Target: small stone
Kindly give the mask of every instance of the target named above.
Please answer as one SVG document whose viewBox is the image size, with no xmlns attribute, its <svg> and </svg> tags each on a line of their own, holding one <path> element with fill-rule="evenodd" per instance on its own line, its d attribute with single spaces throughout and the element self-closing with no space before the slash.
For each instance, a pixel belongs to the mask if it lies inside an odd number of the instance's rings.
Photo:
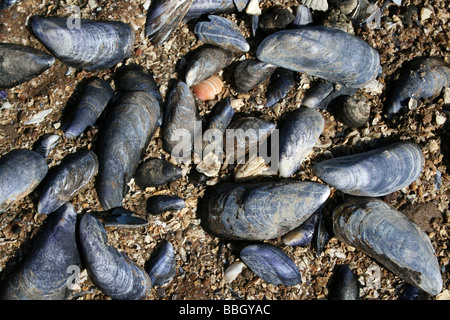
<svg viewBox="0 0 450 320">
<path fill-rule="evenodd" d="M 429 19 L 433 13 L 433 11 L 427 8 L 422 8 L 420 13 L 420 17 L 421 21 L 424 21 Z"/>
</svg>

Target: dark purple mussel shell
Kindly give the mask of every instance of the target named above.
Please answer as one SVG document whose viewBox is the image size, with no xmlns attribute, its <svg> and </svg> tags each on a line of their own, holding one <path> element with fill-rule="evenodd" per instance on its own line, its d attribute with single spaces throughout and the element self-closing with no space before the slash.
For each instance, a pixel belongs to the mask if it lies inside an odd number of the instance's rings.
<svg viewBox="0 0 450 320">
<path fill-rule="evenodd" d="M 189 58 L 186 65 L 185 74 L 185 83 L 190 87 L 191 87 L 205 80 L 231 64 L 233 57 L 233 53 L 230 51 L 219 47 L 206 44 L 196 49 Z"/>
<path fill-rule="evenodd" d="M 72 26 L 71 18 L 33 16 L 31 22 L 31 28 L 34 34 L 43 45 L 57 58 L 69 66 L 86 70 L 91 71 L 110 68 L 127 58 L 133 53 L 135 38 L 134 30 L 127 24 L 116 21 L 99 21 L 84 19 L 79 19 L 79 25 Z"/>
<path fill-rule="evenodd" d="M 127 184 L 134 175 L 142 155 L 146 148 L 157 126 L 157 122 L 160 116 L 160 105 L 153 95 L 143 91 L 129 91 L 120 94 L 115 102 L 108 111 L 99 132 L 97 142 L 96 151 L 99 161 L 99 171 L 97 177 L 97 191 L 100 202 L 104 209 L 108 210 L 112 208 L 122 206 L 122 200 L 127 191 Z"/>
<path fill-rule="evenodd" d="M 149 261 L 149 263 L 146 269 L 151 279 L 152 287 L 159 286 L 166 284 L 173 279 L 176 274 L 176 265 L 175 254 L 173 246 L 170 242 L 166 241 L 162 241 L 155 250 L 155 251 Z"/>
<path fill-rule="evenodd" d="M 299 246 L 303 247 L 308 245 L 312 242 L 315 231 L 319 220 L 320 214 L 320 208 L 304 222 L 301 225 L 290 231 L 281 237 L 283 244 L 293 246 Z"/>
<path fill-rule="evenodd" d="M 48 170 L 48 165 L 44 158 L 39 154 L 31 150 L 17 149 L 9 152 L 0 158 L 0 213 L 5 212 L 11 204 L 22 199 L 32 192 L 37 187 L 47 174 Z"/>
<path fill-rule="evenodd" d="M 288 92 L 294 87 L 296 82 L 295 79 L 295 71 L 289 70 L 282 68 L 277 68 L 271 76 L 270 81 L 266 93 L 266 102 L 265 107 L 271 107 L 286 97 Z"/>
<path fill-rule="evenodd" d="M 266 63 L 261 61 L 255 60 L 245 60 L 239 62 L 235 70 L 234 75 L 234 84 L 237 91 L 242 93 L 246 93 L 252 90 L 270 77 L 277 67 L 277 66 L 270 63 Z"/>
<path fill-rule="evenodd" d="M 377 197 L 386 195 L 402 189 L 418 179 L 422 171 L 425 162 L 423 153 L 419 145 L 414 142 L 402 141 L 360 153 L 331 159 L 320 162 L 313 166 L 313 170 L 317 177 L 339 190 L 345 193 L 357 196 L 364 196 Z"/>
<path fill-rule="evenodd" d="M 153 215 L 159 215 L 167 211 L 174 211 L 182 209 L 186 206 L 184 199 L 178 196 L 174 195 L 155 195 L 147 198 L 147 211 Z"/>
<path fill-rule="evenodd" d="M 264 62 L 269 63 L 291 70 L 305 73 L 329 81 L 355 87 L 362 87 L 376 78 L 381 70 L 379 53 L 361 39 L 344 31 L 323 26 L 305 26 L 301 28 L 279 31 L 272 34 L 264 39 L 259 46 L 256 54 L 258 59 Z"/>
<path fill-rule="evenodd" d="M 334 268 L 332 276 L 328 285 L 329 289 L 328 300 L 359 300 L 359 284 L 352 271 L 348 265 L 344 264 L 342 265 L 338 265 Z"/>
<path fill-rule="evenodd" d="M 71 117 L 63 126 L 63 130 L 67 138 L 72 138 L 77 137 L 83 133 L 89 126 L 93 126 L 97 121 L 103 111 L 107 106 L 114 93 L 114 90 L 108 82 L 97 77 L 93 77 L 88 82 L 81 95 L 81 96 Z"/>
<path fill-rule="evenodd" d="M 182 168 L 162 159 L 153 158 L 146 161 L 141 165 L 138 168 L 135 174 L 135 181 L 137 186 L 142 189 L 153 186 L 160 186 L 179 179 L 182 178 Z"/>
<path fill-rule="evenodd" d="M 231 13 L 236 11 L 236 7 L 233 0 L 194 0 L 184 18 L 185 21 L 187 21 L 198 18 L 205 14 L 214 14 Z"/>
<path fill-rule="evenodd" d="M 39 138 L 33 146 L 33 151 L 37 152 L 40 155 L 44 158 L 47 158 L 52 150 L 59 144 L 60 135 L 54 134 L 48 133 L 50 134 L 45 134 Z"/>
<path fill-rule="evenodd" d="M 430 239 L 426 233 L 399 211 L 377 198 L 355 198 L 345 202 L 335 208 L 332 215 L 333 223 L 333 232 L 337 239 L 365 253 L 383 265 L 389 270 L 407 282 L 433 295 L 439 294 L 443 286 L 443 281 L 436 254 Z"/>
<path fill-rule="evenodd" d="M 238 27 L 232 20 L 220 16 L 212 15 L 208 15 L 208 21 L 199 21 L 196 25 L 194 31 L 198 38 L 204 43 L 205 43 L 221 47 L 232 52 L 247 52 L 250 50 L 250 46 L 246 40 Z"/>
<path fill-rule="evenodd" d="M 37 209 L 38 213 L 43 214 L 48 214 L 54 211 L 67 202 L 71 200 L 73 196 L 89 182 L 98 172 L 98 160 L 96 155 L 92 150 L 82 149 L 65 157 L 59 165 L 50 169 L 48 173 L 42 182 L 41 191 Z"/>
<path fill-rule="evenodd" d="M 249 245 L 243 248 L 240 252 L 240 257 L 247 267 L 248 267 L 259 277 L 271 284 L 276 285 L 292 286 L 301 283 L 301 274 L 294 262 L 279 248 L 268 244 L 256 244 L 252 245 Z"/>
<path fill-rule="evenodd" d="M 36 49 L 18 44 L 0 43 L 0 88 L 5 89 L 15 87 L 15 86 L 28 81 L 38 76 L 51 67 L 55 61 L 54 57 L 46 53 Z"/>
<path fill-rule="evenodd" d="M 414 99 L 429 98 L 440 93 L 443 88 L 450 86 L 450 65 L 443 59 L 439 57 L 417 57 L 407 63 L 402 68 L 399 77 L 394 81 L 392 90 L 389 93 L 386 109 L 388 119 L 390 119 L 407 105 L 410 98 Z"/>
<path fill-rule="evenodd" d="M 80 221 L 79 230 L 79 236 L 82 255 L 89 276 L 92 281 L 103 293 L 116 300 L 136 300 L 143 299 L 148 295 L 151 288 L 151 282 L 150 278 L 146 272 L 132 261 L 127 255 L 108 244 L 106 231 L 104 226 L 95 216 L 90 213 L 85 213 Z"/>
<path fill-rule="evenodd" d="M 330 190 L 328 186 L 319 183 L 304 181 L 282 180 L 278 182 L 241 183 L 220 183 L 207 189 L 204 195 L 199 202 L 198 211 L 201 216 L 203 226 L 208 233 L 223 239 L 246 240 L 266 240 L 282 236 L 303 223 L 326 201 L 330 194 Z"/>
<path fill-rule="evenodd" d="M 81 262 L 76 239 L 76 229 L 77 215 L 72 205 L 68 203 L 62 206 L 56 211 L 50 214 L 44 222 L 44 224 L 32 240 L 31 248 L 24 259 L 8 278 L 1 294 L 1 299 L 8 300 L 60 300 L 67 299 L 70 293 L 71 281 L 72 275 L 69 268 L 73 268 L 76 272 L 81 266 Z"/>
</svg>

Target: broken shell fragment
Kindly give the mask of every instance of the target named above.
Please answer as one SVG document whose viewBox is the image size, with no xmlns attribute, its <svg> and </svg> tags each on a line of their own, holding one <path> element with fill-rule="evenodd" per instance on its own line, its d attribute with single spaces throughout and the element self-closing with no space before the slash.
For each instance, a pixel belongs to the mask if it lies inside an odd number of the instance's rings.
<svg viewBox="0 0 450 320">
<path fill-rule="evenodd" d="M 413 142 L 403 141 L 362 153 L 326 160 L 314 165 L 313 170 L 317 177 L 337 189 L 350 195 L 376 197 L 383 196 L 402 189 L 418 179 L 422 171 L 424 164 L 424 157 L 419 145 Z"/>
<path fill-rule="evenodd" d="M 301 224 L 311 216 L 329 196 L 330 190 L 328 186 L 313 182 L 289 180 L 285 180 L 278 182 L 242 183 L 221 183 L 207 189 L 199 204 L 199 212 L 202 217 L 202 222 L 206 231 L 219 238 L 241 240 L 259 240 L 272 239 L 283 235 Z"/>
<path fill-rule="evenodd" d="M 241 250 L 240 257 L 247 267 L 248 267 L 259 277 L 269 283 L 276 285 L 292 286 L 301 283 L 301 274 L 294 262 L 280 249 L 272 245 L 266 244 L 256 244 L 254 245 L 250 245 Z"/>
<path fill-rule="evenodd" d="M 193 86 L 192 91 L 195 95 L 198 98 L 202 101 L 207 101 L 212 100 L 219 94 L 223 92 L 224 88 L 224 84 L 221 78 L 217 75 L 212 75 L 212 76 Z"/>
<path fill-rule="evenodd" d="M 381 200 L 373 198 L 355 198 L 336 207 L 333 213 L 333 227 L 334 235 L 341 241 L 360 250 L 373 258 L 407 282 L 422 289 L 432 295 L 437 295 L 442 291 L 443 281 L 438 262 L 432 244 L 428 235 L 401 213 Z"/>
</svg>

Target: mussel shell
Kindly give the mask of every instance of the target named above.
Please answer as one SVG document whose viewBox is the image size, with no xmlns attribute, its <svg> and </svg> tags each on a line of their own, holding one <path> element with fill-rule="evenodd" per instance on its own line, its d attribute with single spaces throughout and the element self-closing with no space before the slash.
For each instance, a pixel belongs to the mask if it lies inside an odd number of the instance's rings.
<svg viewBox="0 0 450 320">
<path fill-rule="evenodd" d="M 232 13 L 236 11 L 236 7 L 233 0 L 194 0 L 184 18 L 185 21 L 187 21 L 198 18 L 205 14 L 213 14 Z"/>
<path fill-rule="evenodd" d="M 437 295 L 442 290 L 443 282 L 439 266 L 433 246 L 427 234 L 400 212 L 378 199 L 372 198 L 357 198 L 348 201 L 336 207 L 333 213 L 333 233 L 341 241 L 360 250 L 376 260 L 408 283 L 412 284 L 433 295 Z"/>
<path fill-rule="evenodd" d="M 260 16 L 258 23 L 258 27 L 262 29 L 265 32 L 269 34 L 277 31 L 286 29 L 288 25 L 294 21 L 295 17 L 292 12 L 285 8 L 273 8 L 273 10 L 266 12 Z"/>
<path fill-rule="evenodd" d="M 211 234 L 220 238 L 240 240 L 261 240 L 272 239 L 283 235 L 301 224 L 311 216 L 329 196 L 330 190 L 328 186 L 313 182 L 286 180 L 277 182 L 245 183 L 221 183 L 207 189 L 199 204 L 199 210 L 204 228 Z"/>
<path fill-rule="evenodd" d="M 243 248 L 240 253 L 240 257 L 247 267 L 248 267 L 259 277 L 271 284 L 276 285 L 292 286 L 301 283 L 301 274 L 294 262 L 280 249 L 272 245 L 266 244 L 256 244 L 254 245 L 249 245 Z"/>
<path fill-rule="evenodd" d="M 161 286 L 171 281 L 176 274 L 176 265 L 175 254 L 173 246 L 169 241 L 163 241 L 156 250 L 150 259 L 148 267 L 145 268 L 151 279 L 152 287 Z"/>
<path fill-rule="evenodd" d="M 325 123 L 324 119 L 320 112 L 315 109 L 305 108 L 299 108 L 287 116 L 287 120 L 280 126 L 280 151 L 279 172 L 281 177 L 290 177 L 300 167 L 304 160 L 314 147 L 323 131 Z"/>
<path fill-rule="evenodd" d="M 6 211 L 10 205 L 22 199 L 33 191 L 45 177 L 48 171 L 48 167 L 47 163 L 43 157 L 34 151 L 21 149 L 11 151 L 0 158 L 0 213 Z"/>
<path fill-rule="evenodd" d="M 295 83 L 295 71 L 289 70 L 282 68 L 277 68 L 271 76 L 270 82 L 267 88 L 266 95 L 266 102 L 265 107 L 271 107 L 286 97 L 287 93 L 294 87 Z"/>
<path fill-rule="evenodd" d="M 334 269 L 333 274 L 328 285 L 329 289 L 328 300 L 359 300 L 359 285 L 352 271 L 347 264 L 342 265 L 337 265 Z"/>
<path fill-rule="evenodd" d="M 145 298 L 149 293 L 151 286 L 151 281 L 147 273 L 133 262 L 127 255 L 113 247 L 107 243 L 107 237 L 105 228 L 101 222 L 90 213 L 85 213 L 80 221 L 79 230 L 79 234 L 82 256 L 85 263 L 88 274 L 93 283 L 104 293 L 113 299 L 120 300 L 137 300 Z"/>
<path fill-rule="evenodd" d="M 8 278 L 0 299 L 15 300 L 58 300 L 67 299 L 70 292 L 70 281 L 72 277 L 69 267 L 80 269 L 81 265 L 80 257 L 77 246 L 76 231 L 77 214 L 71 204 L 65 204 L 59 209 L 48 216 L 42 228 L 32 240 L 32 247 L 23 261 L 18 266 L 14 273 Z"/>
<path fill-rule="evenodd" d="M 320 108 L 323 102 L 334 90 L 333 83 L 326 81 L 321 81 L 306 91 L 302 101 L 302 106 L 305 106 L 309 108 Z"/>
<path fill-rule="evenodd" d="M 429 98 L 441 92 L 442 88 L 450 86 L 450 64 L 446 63 L 444 59 L 437 57 L 418 57 L 406 64 L 402 69 L 398 79 L 393 83 L 393 87 L 388 97 L 388 102 L 386 107 L 388 120 L 396 114 L 407 105 L 409 99 Z"/>
<path fill-rule="evenodd" d="M 158 46 L 165 42 L 176 29 L 179 24 L 183 19 L 192 4 L 193 0 L 152 0 L 147 15 L 145 29 L 145 35 L 149 38 L 153 45 Z"/>
<path fill-rule="evenodd" d="M 48 54 L 36 49 L 29 47 L 17 44 L 0 43 L 0 88 L 7 89 L 28 81 L 38 76 L 51 67 L 55 63 L 55 58 Z"/>
<path fill-rule="evenodd" d="M 303 26 L 312 24 L 313 23 L 313 19 L 312 14 L 310 8 L 309 8 L 304 5 L 301 4 L 297 6 L 295 14 L 295 18 L 293 22 L 292 23 L 293 26 L 298 28 Z"/>
<path fill-rule="evenodd" d="M 117 207 L 108 211 L 104 217 L 101 220 L 106 227 L 123 228 L 137 228 L 148 225 L 148 221 L 138 216 L 133 212 L 129 210 L 122 207 Z"/>
<path fill-rule="evenodd" d="M 267 63 L 256 60 L 245 60 L 238 63 L 234 73 L 234 79 L 235 89 L 239 92 L 246 93 L 253 89 L 270 77 L 277 67 L 271 63 Z"/>
<path fill-rule="evenodd" d="M 108 112 L 99 132 L 96 148 L 96 152 L 99 162 L 99 169 L 97 177 L 97 191 L 100 202 L 105 210 L 122 206 L 122 200 L 126 193 L 127 188 L 127 184 L 134 174 L 143 153 L 147 147 L 150 140 L 156 128 L 158 120 L 160 116 L 160 107 L 154 96 L 143 91 L 129 91 L 120 94 L 118 98 Z"/>
<path fill-rule="evenodd" d="M 152 158 L 143 163 L 137 170 L 135 174 L 135 180 L 136 184 L 139 188 L 144 189 L 151 186 L 160 186 L 179 179 L 182 178 L 182 168 L 164 160 L 155 158 Z"/>
<path fill-rule="evenodd" d="M 197 84 L 202 81 L 217 73 L 222 69 L 230 65 L 234 56 L 231 51 L 216 46 L 208 45 L 203 45 L 196 50 L 189 59 L 186 66 L 185 83 L 190 87 Z"/>
<path fill-rule="evenodd" d="M 33 147 L 33 151 L 37 152 L 39 154 L 44 158 L 47 158 L 49 154 L 59 143 L 60 136 L 56 134 L 52 134 L 48 133 L 50 134 L 45 134 L 35 143 Z"/>
<path fill-rule="evenodd" d="M 320 208 L 304 222 L 299 226 L 282 236 L 281 240 L 282 240 L 283 244 L 293 246 L 299 246 L 303 247 L 309 245 L 311 242 L 319 219 L 320 213 L 319 214 Z"/>
<path fill-rule="evenodd" d="M 164 195 L 155 195 L 147 198 L 147 211 L 153 215 L 159 215 L 167 211 L 179 210 L 185 208 L 186 205 L 184 199 L 178 196 Z"/>
<path fill-rule="evenodd" d="M 4 10 L 9 8 L 13 6 L 13 5 L 19 1 L 20 0 L 0 0 L 0 10 Z"/>
<path fill-rule="evenodd" d="M 317 177 L 337 189 L 350 195 L 376 197 L 383 196 L 402 189 L 416 180 L 421 174 L 424 164 L 424 156 L 419 146 L 413 142 L 403 141 L 369 151 L 347 156 L 335 158 L 323 161 L 314 165 L 313 170 Z"/>
<path fill-rule="evenodd" d="M 44 214 L 48 214 L 54 211 L 67 202 L 97 174 L 98 170 L 98 160 L 96 155 L 92 150 L 82 149 L 65 157 L 58 166 L 51 168 L 49 172 L 42 182 L 41 192 L 37 209 L 38 213 Z"/>
<path fill-rule="evenodd" d="M 361 39 L 343 31 L 323 26 L 305 26 L 299 29 L 285 30 L 276 32 L 264 39 L 259 46 L 256 54 L 258 59 L 264 62 L 269 63 L 291 70 L 309 74 L 331 82 L 335 82 L 354 87 L 362 87 L 377 77 L 381 69 L 379 53 Z"/>
<path fill-rule="evenodd" d="M 208 17 L 209 21 L 201 21 L 196 24 L 194 32 L 202 42 L 218 46 L 233 52 L 247 52 L 250 50 L 250 46 L 246 40 L 238 27 L 233 21 L 226 18 L 214 15 L 209 15 Z"/>
<path fill-rule="evenodd" d="M 45 17 L 33 16 L 31 23 L 31 27 L 34 34 L 43 45 L 54 55 L 61 61 L 70 66 L 91 71 L 110 68 L 130 56 L 133 51 L 135 39 L 135 35 L 133 29 L 128 25 L 124 23 L 115 21 L 97 21 L 85 19 L 79 19 L 79 27 L 71 27 L 72 22 L 72 18 L 52 17 Z"/>
<path fill-rule="evenodd" d="M 176 85 L 170 92 L 167 98 L 167 102 L 164 117 L 162 140 L 163 140 L 163 149 L 169 153 L 178 161 L 190 161 L 194 142 L 197 132 L 201 128 L 197 128 L 196 123 L 199 119 L 196 101 L 195 98 L 186 83 L 179 81 Z"/>
<path fill-rule="evenodd" d="M 63 130 L 67 138 L 73 138 L 82 134 L 87 127 L 94 125 L 112 97 L 114 93 L 114 90 L 108 82 L 99 78 L 95 77 L 90 79 L 73 113 L 73 115 L 69 121 L 63 125 Z"/>
</svg>

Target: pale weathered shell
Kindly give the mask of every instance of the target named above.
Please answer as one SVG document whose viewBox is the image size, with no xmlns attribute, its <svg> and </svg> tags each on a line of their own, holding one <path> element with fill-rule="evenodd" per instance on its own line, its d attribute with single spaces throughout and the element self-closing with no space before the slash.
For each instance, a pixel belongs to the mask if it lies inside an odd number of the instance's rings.
<svg viewBox="0 0 450 320">
<path fill-rule="evenodd" d="M 145 150 L 157 126 L 157 122 L 160 117 L 160 105 L 153 95 L 143 91 L 129 91 L 120 94 L 115 102 L 111 107 L 99 131 L 96 152 L 99 162 L 99 169 L 96 181 L 97 192 L 101 205 L 107 210 L 122 205 L 122 200 L 126 193 L 128 183 L 133 176 L 141 158 L 142 154 Z"/>
<path fill-rule="evenodd" d="M 155 249 L 155 253 L 153 253 L 151 259 L 150 257 L 149 265 L 146 269 L 151 279 L 151 283 L 152 287 L 157 286 L 161 286 L 171 281 L 176 274 L 176 262 L 174 249 L 172 244 L 168 241 L 164 241 L 158 245 L 160 246 Z"/>
<path fill-rule="evenodd" d="M 77 215 L 72 204 L 65 204 L 59 209 L 48 216 L 42 228 L 32 239 L 32 246 L 26 257 L 16 268 L 7 280 L 0 297 L 3 300 L 58 300 L 67 299 L 70 292 L 71 280 L 73 276 L 72 272 L 80 271 L 81 264 L 79 252 L 77 247 L 76 232 Z"/>
<path fill-rule="evenodd" d="M 34 151 L 21 149 L 11 151 L 0 158 L 0 213 L 6 211 L 10 205 L 22 199 L 33 191 L 45 177 L 48 171 L 48 166 L 44 158 Z"/>
<path fill-rule="evenodd" d="M 239 62 L 235 70 L 234 75 L 235 88 L 238 92 L 245 93 L 250 91 L 270 77 L 277 67 L 271 63 L 267 63 L 256 60 L 246 60 Z"/>
<path fill-rule="evenodd" d="M 128 25 L 124 23 L 115 21 L 99 21 L 84 19 L 79 19 L 79 25 L 72 26 L 72 18 L 52 17 L 45 17 L 33 16 L 31 23 L 31 27 L 34 34 L 38 39 L 48 50 L 60 60 L 70 66 L 83 69 L 90 71 L 109 68 L 124 60 L 132 54 L 135 40 L 135 34 L 132 28 Z"/>
<path fill-rule="evenodd" d="M 376 78 L 381 70 L 379 53 L 361 39 L 346 32 L 323 26 L 306 26 L 296 29 L 279 31 L 265 38 L 259 46 L 256 55 L 259 60 L 292 70 L 309 74 L 331 82 L 356 87 L 362 87 L 372 80 Z"/>
<path fill-rule="evenodd" d="M 302 0 L 302 4 L 312 9 L 313 10 L 327 11 L 328 9 L 328 4 L 327 0 Z"/>
<path fill-rule="evenodd" d="M 317 177 L 337 189 L 348 194 L 359 196 L 366 196 L 377 197 L 389 194 L 402 189 L 418 179 L 422 171 L 424 164 L 424 157 L 419 145 L 413 142 L 403 141 L 369 151 L 347 156 L 330 159 L 318 163 L 314 165 L 313 170 Z"/>
<path fill-rule="evenodd" d="M 1 62 L 0 67 L 0 88 L 6 89 L 11 88 L 24 82 L 31 80 L 41 74 L 52 66 L 55 61 L 54 57 L 46 53 L 33 48 L 17 44 L 0 43 L 0 58 Z"/>
<path fill-rule="evenodd" d="M 300 167 L 304 160 L 312 150 L 323 131 L 325 123 L 324 119 L 320 112 L 315 109 L 307 108 L 300 108 L 287 115 L 287 120 L 280 126 L 279 137 L 280 144 L 279 155 L 279 172 L 280 176 L 286 178 L 291 176 Z"/>
<path fill-rule="evenodd" d="M 267 244 L 257 244 L 253 245 L 249 245 L 240 251 L 240 257 L 245 264 L 258 276 L 270 284 L 277 285 L 292 286 L 301 283 L 301 274 L 297 267 L 291 258 L 288 257 L 282 250 L 275 246 Z"/>
<path fill-rule="evenodd" d="M 150 293 L 151 283 L 148 273 L 133 262 L 127 255 L 108 244 L 106 230 L 102 223 L 90 213 L 85 213 L 80 221 L 79 228 L 79 236 L 83 260 L 91 280 L 101 291 L 113 299 L 122 300 L 137 300 L 145 298 Z"/>
<path fill-rule="evenodd" d="M 438 262 L 431 242 L 427 234 L 400 212 L 378 199 L 372 198 L 357 198 L 348 201 L 336 207 L 333 213 L 333 227 L 334 235 L 341 241 L 362 251 L 376 260 L 401 278 L 433 295 L 437 295 L 442 290 L 443 282 Z"/>
<path fill-rule="evenodd" d="M 313 19 L 312 14 L 310 8 L 309 8 L 304 5 L 301 4 L 297 6 L 295 14 L 295 18 L 293 22 L 293 26 L 298 27 L 302 27 L 313 23 Z"/>
<path fill-rule="evenodd" d="M 73 138 L 82 134 L 87 127 L 94 125 L 108 104 L 114 93 L 114 90 L 109 83 L 99 78 L 95 77 L 90 79 L 85 87 L 78 103 L 77 104 L 72 116 L 63 126 L 63 130 L 67 138 Z"/>
<path fill-rule="evenodd" d="M 450 64 L 446 63 L 442 58 L 436 57 L 418 57 L 406 64 L 402 69 L 399 78 L 393 83 L 393 87 L 389 94 L 386 109 L 388 119 L 391 118 L 407 105 L 410 98 L 414 99 L 429 98 L 441 92 L 442 88 L 450 86 Z"/>
<path fill-rule="evenodd" d="M 233 52 L 247 52 L 250 50 L 250 46 L 244 37 L 237 25 L 232 20 L 222 17 L 214 15 L 209 15 L 208 17 L 209 21 L 201 21 L 196 24 L 194 32 L 202 42 L 218 46 Z"/>
<path fill-rule="evenodd" d="M 236 261 L 229 266 L 228 266 L 224 272 L 224 279 L 226 283 L 229 283 L 236 279 L 238 276 L 246 266 L 245 265 L 242 261 Z"/>
<path fill-rule="evenodd" d="M 217 73 L 224 68 L 230 65 L 234 56 L 231 51 L 215 46 L 207 45 L 203 45 L 196 50 L 189 59 L 186 66 L 185 83 L 190 87 L 197 84 L 202 81 Z"/>
<path fill-rule="evenodd" d="M 153 45 L 158 46 L 164 43 L 176 29 L 188 11 L 193 1 L 194 0 L 152 0 L 147 15 L 145 29 L 145 35 L 149 38 Z"/>
<path fill-rule="evenodd" d="M 193 86 L 192 91 L 195 95 L 198 98 L 202 101 L 206 101 L 214 99 L 217 95 L 223 92 L 224 88 L 224 84 L 221 78 L 217 75 L 212 75 L 212 76 Z"/>
<path fill-rule="evenodd" d="M 293 229 L 308 219 L 329 196 L 330 190 L 328 186 L 313 182 L 289 180 L 285 180 L 277 182 L 245 183 L 224 183 L 208 188 L 200 202 L 198 211 L 202 218 L 202 222 L 206 230 L 212 234 L 221 238 L 240 240 L 259 240 L 272 239 L 282 235 Z"/>
<path fill-rule="evenodd" d="M 96 155 L 92 150 L 82 149 L 65 157 L 58 166 L 51 168 L 49 172 L 42 182 L 41 192 L 37 208 L 37 212 L 41 214 L 49 214 L 57 209 L 65 203 L 71 200 L 73 196 L 89 182 L 98 172 L 98 160 Z"/>
</svg>

